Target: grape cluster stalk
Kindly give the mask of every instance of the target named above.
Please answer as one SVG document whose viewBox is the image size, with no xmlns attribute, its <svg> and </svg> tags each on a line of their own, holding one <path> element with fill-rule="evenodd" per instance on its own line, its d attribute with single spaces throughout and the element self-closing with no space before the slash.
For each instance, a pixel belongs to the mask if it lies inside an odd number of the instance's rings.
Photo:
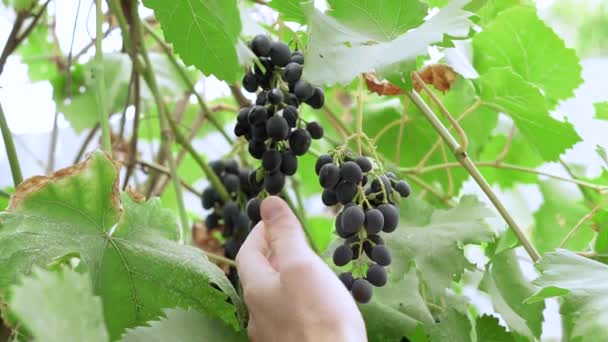
<svg viewBox="0 0 608 342">
<path fill-rule="evenodd" d="M 325 205 L 330 206 L 341 204 L 343 208 L 336 217 L 335 228 L 337 235 L 344 239 L 343 243 L 334 250 L 333 261 L 336 266 L 343 267 L 351 264 L 352 270 L 341 273 L 339 277 L 358 303 L 367 303 L 372 299 L 372 286 L 381 287 L 387 283 L 387 272 L 385 267 L 389 266 L 392 260 L 391 255 L 380 233 L 390 233 L 396 230 L 399 222 L 399 210 L 395 203 L 401 198 L 409 197 L 411 190 L 406 181 L 400 180 L 392 173 L 385 173 L 377 160 L 375 168 L 371 160 L 364 156 L 358 156 L 343 147 L 329 153 L 319 156 L 314 169 L 319 177 L 319 183 L 323 187 L 322 200 Z"/>
</svg>

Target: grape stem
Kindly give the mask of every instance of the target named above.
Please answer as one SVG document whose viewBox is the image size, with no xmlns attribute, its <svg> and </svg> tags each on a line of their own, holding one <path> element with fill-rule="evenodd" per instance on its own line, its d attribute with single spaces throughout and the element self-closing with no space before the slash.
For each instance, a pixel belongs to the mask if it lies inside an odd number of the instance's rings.
<svg viewBox="0 0 608 342">
<path fill-rule="evenodd" d="M 12 134 L 10 130 L 1 104 L 0 105 L 0 128 L 2 135 L 11 171 L 14 186 L 17 187 L 21 183 L 23 179 L 20 165 L 18 157 L 13 139 Z"/>
<path fill-rule="evenodd" d="M 451 134 L 428 105 L 415 90 L 410 90 L 405 93 L 420 110 L 453 153 L 458 161 L 467 171 L 486 195 L 515 234 L 526 251 L 533 261 L 536 262 L 541 258 L 539 253 L 528 238 L 523 230 L 514 219 L 492 189 L 488 182 L 481 174 L 478 169 L 468 156 L 461 146 Z"/>
<path fill-rule="evenodd" d="M 582 217 L 568 233 L 562 240 L 557 248 L 562 248 L 571 237 L 581 228 L 584 223 L 594 217 L 601 208 L 608 203 L 608 198 L 604 198 L 600 203 L 595 206 L 592 210 Z"/>
<path fill-rule="evenodd" d="M 95 66 L 93 70 L 93 75 L 95 82 L 98 116 L 101 125 L 102 137 L 102 149 L 112 157 L 112 149 L 109 120 L 106 101 L 104 68 L 102 43 L 103 37 L 102 25 L 103 23 L 102 0 L 95 0 L 96 10 L 96 23 L 95 52 Z"/>
<path fill-rule="evenodd" d="M 363 110 L 363 74 L 359 75 L 359 80 L 357 100 L 357 125 L 356 129 L 357 143 L 358 154 L 361 155 L 362 153 L 362 140 L 361 142 L 362 134 Z"/>
</svg>

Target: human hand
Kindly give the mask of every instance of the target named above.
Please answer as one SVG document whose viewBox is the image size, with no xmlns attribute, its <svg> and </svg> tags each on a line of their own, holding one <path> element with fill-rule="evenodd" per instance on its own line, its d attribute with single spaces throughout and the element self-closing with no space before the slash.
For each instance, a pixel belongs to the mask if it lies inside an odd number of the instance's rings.
<svg viewBox="0 0 608 342">
<path fill-rule="evenodd" d="M 335 274 L 309 247 L 299 222 L 285 202 L 277 197 L 269 197 L 263 201 L 261 208 L 262 221 L 255 226 L 242 246 L 236 258 L 236 262 L 249 312 L 248 333 L 252 341 L 346 341 L 367 341 L 364 322 L 356 304 L 347 289 Z"/>
</svg>

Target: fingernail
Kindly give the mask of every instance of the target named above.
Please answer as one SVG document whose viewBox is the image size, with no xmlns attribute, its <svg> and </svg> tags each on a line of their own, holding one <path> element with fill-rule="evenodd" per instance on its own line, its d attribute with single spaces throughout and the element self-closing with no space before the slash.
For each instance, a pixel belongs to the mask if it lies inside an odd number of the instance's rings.
<svg viewBox="0 0 608 342">
<path fill-rule="evenodd" d="M 275 196 L 267 197 L 262 203 L 261 208 L 262 219 L 265 221 L 270 221 L 281 216 L 284 208 L 283 200 Z"/>
</svg>

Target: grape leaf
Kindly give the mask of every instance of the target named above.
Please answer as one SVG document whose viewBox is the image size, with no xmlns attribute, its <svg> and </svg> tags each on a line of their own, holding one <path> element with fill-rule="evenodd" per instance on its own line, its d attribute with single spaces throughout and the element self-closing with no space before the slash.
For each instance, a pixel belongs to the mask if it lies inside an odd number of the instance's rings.
<svg viewBox="0 0 608 342">
<path fill-rule="evenodd" d="M 480 19 L 477 23 L 479 26 L 484 27 L 491 23 L 498 14 L 508 9 L 524 3 L 527 1 L 525 0 L 474 0 L 477 4 L 476 14 Z"/>
<path fill-rule="evenodd" d="M 484 73 L 476 82 L 480 96 L 486 105 L 510 116 L 521 133 L 546 161 L 555 161 L 566 150 L 581 140 L 571 123 L 562 122 L 552 118 L 549 114 L 544 97 L 538 89 L 508 68 L 494 68 Z"/>
<path fill-rule="evenodd" d="M 474 65 L 479 74 L 484 74 L 495 68 L 508 68 L 516 73 L 525 80 L 538 87 L 545 95 L 550 108 L 554 107 L 557 101 L 573 96 L 573 92 L 582 82 L 581 73 L 582 69 L 578 59 L 573 49 L 566 48 L 564 43 L 536 14 L 535 9 L 518 6 L 502 12 L 481 32 L 473 38 L 474 56 Z"/>
<path fill-rule="evenodd" d="M 447 307 L 439 317 L 439 321 L 430 331 L 430 341 L 434 342 L 451 341 L 471 341 L 471 332 L 472 328 L 471 323 L 467 316 L 451 307 Z"/>
<path fill-rule="evenodd" d="M 593 118 L 600 120 L 604 120 L 608 121 L 608 101 L 604 101 L 606 102 L 599 102 L 594 104 L 595 112 L 595 117 Z"/>
<path fill-rule="evenodd" d="M 525 278 L 521 271 L 517 257 L 513 249 L 509 249 L 497 254 L 493 255 L 480 285 L 480 289 L 489 294 L 495 311 L 504 319 L 511 331 L 513 331 L 532 340 L 535 338 L 540 338 L 543 319 L 544 302 L 528 304 L 522 302 L 534 293 L 537 289 L 530 284 L 529 280 Z"/>
<path fill-rule="evenodd" d="M 451 282 L 459 280 L 465 269 L 473 267 L 464 255 L 463 246 L 467 244 L 477 244 L 494 240 L 494 233 L 484 222 L 485 218 L 492 216 L 491 212 L 473 196 L 464 196 L 457 207 L 447 210 L 437 210 L 432 213 L 427 224 L 421 225 L 411 223 L 410 218 L 404 215 L 410 212 L 407 208 L 416 199 L 409 199 L 401 204 L 402 216 L 399 228 L 385 239 L 393 255 L 393 262 L 391 266 L 391 277 L 398 278 L 403 276 L 410 267 L 413 262 L 421 274 L 421 278 L 430 289 L 433 294 L 443 294 L 446 288 L 450 287 Z"/>
<path fill-rule="evenodd" d="M 504 327 L 500 326 L 497 318 L 490 316 L 484 315 L 476 319 L 476 326 L 477 340 L 481 342 L 516 342 L 515 338 L 508 332 L 506 331 Z"/>
<path fill-rule="evenodd" d="M 562 315 L 566 333 L 571 336 L 564 336 L 564 340 L 573 341 L 602 341 L 608 333 L 608 266 L 604 264 L 578 255 L 572 252 L 560 249 L 555 252 L 548 253 L 535 265 L 541 274 L 533 283 L 542 289 L 526 300 L 532 302 L 554 297 L 563 297 L 563 301 L 560 306 L 560 311 Z"/>
<path fill-rule="evenodd" d="M 158 198 L 139 203 L 126 194 L 118 195 L 118 167 L 104 154 L 98 151 L 84 162 L 57 172 L 53 176 L 31 178 L 20 185 L 11 200 L 9 211 L 0 214 L 0 243 L 3 247 L 3 257 L 0 261 L 0 298 L 9 286 L 15 283 L 19 274 L 28 274 L 34 265 L 45 265 L 54 258 L 75 252 L 79 253 L 92 278 L 95 294 L 102 298 L 106 324 L 112 340 L 118 338 L 125 329 L 139 325 L 158 316 L 164 307 L 191 307 L 217 317 L 236 328 L 238 324 L 235 313 L 243 314 L 242 303 L 223 272 L 197 249 L 177 243 L 177 226 L 174 214 L 161 207 Z"/>
<path fill-rule="evenodd" d="M 582 201 L 582 197 L 580 193 L 576 192 L 554 180 L 540 182 L 540 189 L 544 199 L 544 203 L 534 215 L 535 223 L 532 233 L 532 241 L 541 254 L 555 249 L 580 219 L 590 211 Z M 590 222 L 584 222 L 566 243 L 563 247 L 573 250 L 585 250 L 595 235 Z"/>
<path fill-rule="evenodd" d="M 340 22 L 357 31 L 363 32 L 371 38 L 377 41 L 391 41 L 411 28 L 419 26 L 422 22 L 427 13 L 428 6 L 422 2 L 415 0 L 408 1 L 394 0 L 379 0 L 375 1 L 357 0 L 328 0 L 331 9 L 328 13 Z"/>
<path fill-rule="evenodd" d="M 28 65 L 28 74 L 31 81 L 34 82 L 53 79 L 57 75 L 58 71 L 57 65 L 54 59 L 48 56 L 50 52 L 60 50 L 58 46 L 49 40 L 49 34 L 47 25 L 36 25 L 27 37 L 23 44 L 20 45 L 17 51 L 21 57 L 23 62 Z"/>
<path fill-rule="evenodd" d="M 323 216 L 314 216 L 312 217 L 307 217 L 304 226 L 306 231 L 308 232 L 308 236 L 310 236 L 312 245 L 316 251 L 325 251 L 331 242 L 334 238 L 334 219 L 329 217 Z"/>
<path fill-rule="evenodd" d="M 63 268 L 56 272 L 35 268 L 30 276 L 22 279 L 21 284 L 12 287 L 9 303 L 10 310 L 32 335 L 35 340 L 52 342 L 75 341 L 107 342 L 109 338 L 104 322 L 103 312 L 100 298 L 93 295 L 93 291 L 89 275 L 79 273 L 71 269 Z"/>
<path fill-rule="evenodd" d="M 310 2 L 306 0 L 273 0 L 267 5 L 280 13 L 281 17 L 284 21 L 289 21 L 296 22 L 302 24 L 306 23 L 306 16 L 304 8 L 304 3 Z"/>
<path fill-rule="evenodd" d="M 307 62 L 303 77 L 314 84 L 323 84 L 348 83 L 362 72 L 375 71 L 390 74 L 397 72 L 402 72 L 402 64 L 415 62 L 416 58 L 427 53 L 427 49 L 430 44 L 443 41 L 444 35 L 462 36 L 468 33 L 471 23 L 468 19 L 469 13 L 460 8 L 469 0 L 453 0 L 441 11 L 418 27 L 388 42 L 378 42 L 366 34 L 349 28 L 339 21 L 316 10 L 308 15 L 309 41 L 306 57 Z M 367 16 L 364 12 L 360 11 L 359 15 Z M 350 18 L 351 23 L 356 18 Z"/>
<path fill-rule="evenodd" d="M 163 316 L 157 321 L 146 322 L 147 326 L 143 326 L 128 330 L 122 338 L 121 342 L 177 341 L 184 342 L 215 341 L 229 342 L 244 341 L 248 340 L 246 335 L 243 331 L 237 332 L 223 322 L 197 311 L 191 309 L 187 310 L 181 309 L 166 309 Z"/>
<path fill-rule="evenodd" d="M 208 0 L 204 1 L 186 0 L 167 1 L 161 0 L 145 0 L 143 5 L 154 10 L 155 16 L 160 21 L 166 40 L 174 45 L 175 51 L 187 65 L 193 65 L 207 75 L 212 74 L 222 80 L 229 82 L 234 82 L 242 72 L 240 67 L 236 49 L 239 35 L 241 31 L 241 23 L 238 8 L 235 0 Z"/>
</svg>

